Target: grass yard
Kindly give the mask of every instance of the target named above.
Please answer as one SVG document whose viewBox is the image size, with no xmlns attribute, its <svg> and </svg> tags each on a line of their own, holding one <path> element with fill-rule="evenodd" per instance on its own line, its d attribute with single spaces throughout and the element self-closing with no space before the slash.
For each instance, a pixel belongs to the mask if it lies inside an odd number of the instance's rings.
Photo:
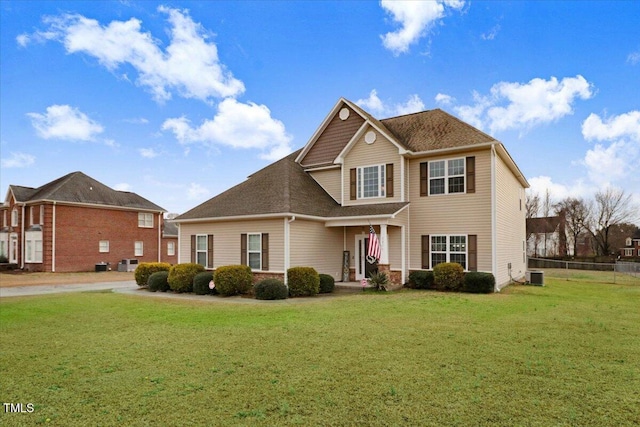
<svg viewBox="0 0 640 427">
<path fill-rule="evenodd" d="M 546 287 L 514 286 L 499 294 L 477 295 L 405 290 L 383 294 L 364 293 L 307 301 L 301 304 L 275 303 L 237 304 L 161 299 L 111 293 L 83 293 L 1 299 L 0 306 L 0 399 L 4 402 L 34 404 L 33 413 L 0 413 L 1 426 L 45 424 L 70 426 L 105 425 L 310 425 L 337 426 L 360 425 L 471 426 L 631 426 L 640 423 L 640 286 L 595 284 L 546 279 Z"/>
</svg>

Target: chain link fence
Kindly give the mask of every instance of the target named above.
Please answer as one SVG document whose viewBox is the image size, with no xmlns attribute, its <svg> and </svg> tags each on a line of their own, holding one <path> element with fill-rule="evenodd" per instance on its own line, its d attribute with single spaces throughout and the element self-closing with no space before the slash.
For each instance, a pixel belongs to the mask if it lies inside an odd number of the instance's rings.
<svg viewBox="0 0 640 427">
<path fill-rule="evenodd" d="M 640 285 L 640 263 L 619 261 L 616 263 L 595 263 L 537 258 L 528 258 L 528 269 L 532 271 L 543 271 L 545 277 L 558 279 L 604 283 Z"/>
</svg>

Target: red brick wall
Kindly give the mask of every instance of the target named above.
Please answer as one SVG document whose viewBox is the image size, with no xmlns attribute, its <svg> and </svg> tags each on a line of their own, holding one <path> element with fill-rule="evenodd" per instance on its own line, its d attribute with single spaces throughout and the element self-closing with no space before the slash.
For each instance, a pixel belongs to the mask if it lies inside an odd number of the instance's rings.
<svg viewBox="0 0 640 427">
<path fill-rule="evenodd" d="M 173 265 L 178 263 L 178 237 L 163 237 L 161 242 L 162 248 L 161 262 L 169 263 Z M 173 241 L 174 245 L 174 255 L 168 255 L 168 243 Z"/>
</svg>

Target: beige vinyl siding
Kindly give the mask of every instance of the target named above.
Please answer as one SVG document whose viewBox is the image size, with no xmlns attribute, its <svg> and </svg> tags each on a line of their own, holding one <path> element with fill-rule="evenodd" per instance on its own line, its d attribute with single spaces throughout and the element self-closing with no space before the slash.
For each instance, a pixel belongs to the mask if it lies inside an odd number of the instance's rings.
<svg viewBox="0 0 640 427">
<path fill-rule="evenodd" d="M 508 268 L 508 263 L 512 264 L 511 274 L 514 279 L 519 279 L 524 276 L 526 268 L 526 259 L 523 259 L 523 242 L 526 238 L 526 212 L 523 187 L 500 157 L 496 155 L 496 239 L 497 243 L 496 252 L 497 266 L 496 285 L 500 288 L 510 283 Z"/>
<path fill-rule="evenodd" d="M 364 140 L 365 134 L 374 128 L 369 127 L 354 144 L 346 155 L 342 171 L 343 177 L 343 206 L 379 203 L 397 202 L 401 201 L 401 163 L 402 158 L 398 152 L 398 148 L 381 134 L 374 130 L 376 134 L 376 141 L 372 144 L 367 144 Z M 359 167 L 390 164 L 393 163 L 393 167 L 394 197 L 384 197 L 365 199 L 350 200 L 350 169 Z"/>
<path fill-rule="evenodd" d="M 486 150 L 446 156 L 411 159 L 409 170 L 410 179 L 409 192 L 410 203 L 409 210 L 409 257 L 409 270 L 421 269 L 421 235 L 445 235 L 477 235 L 477 253 L 478 271 L 492 272 L 491 207 L 491 159 L 490 150 Z M 420 196 L 420 162 L 457 158 L 475 155 L 476 176 L 476 192 L 472 193 Z"/>
<path fill-rule="evenodd" d="M 240 255 L 241 233 L 269 233 L 269 272 L 284 272 L 284 221 L 281 217 L 277 219 L 242 221 L 232 221 L 201 223 L 182 223 L 179 228 L 180 240 L 179 263 L 187 263 L 191 261 L 190 236 L 196 234 L 214 234 L 214 268 L 226 265 L 236 265 L 241 263 Z"/>
<path fill-rule="evenodd" d="M 340 167 L 335 169 L 328 169 L 308 172 L 320 186 L 335 200 L 340 204 L 341 198 L 341 176 Z"/>
<path fill-rule="evenodd" d="M 343 227 L 325 227 L 323 222 L 310 221 L 306 220 L 297 219 L 290 223 L 290 267 L 303 266 L 309 266 L 314 268 L 320 273 L 328 274 L 334 277 L 335 280 L 342 280 L 343 232 Z"/>
</svg>

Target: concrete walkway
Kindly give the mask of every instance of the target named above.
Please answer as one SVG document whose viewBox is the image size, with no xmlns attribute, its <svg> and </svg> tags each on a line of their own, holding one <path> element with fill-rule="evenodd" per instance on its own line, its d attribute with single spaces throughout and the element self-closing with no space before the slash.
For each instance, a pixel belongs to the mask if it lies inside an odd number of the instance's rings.
<svg viewBox="0 0 640 427">
<path fill-rule="evenodd" d="M 41 285 L 19 286 L 14 287 L 0 288 L 0 297 L 24 296 L 54 294 L 54 293 L 77 292 L 98 291 L 112 289 L 115 291 L 126 290 L 136 290 L 138 287 L 135 281 L 117 281 L 115 282 L 106 282 L 86 284 L 69 284 L 47 285 Z"/>
</svg>

